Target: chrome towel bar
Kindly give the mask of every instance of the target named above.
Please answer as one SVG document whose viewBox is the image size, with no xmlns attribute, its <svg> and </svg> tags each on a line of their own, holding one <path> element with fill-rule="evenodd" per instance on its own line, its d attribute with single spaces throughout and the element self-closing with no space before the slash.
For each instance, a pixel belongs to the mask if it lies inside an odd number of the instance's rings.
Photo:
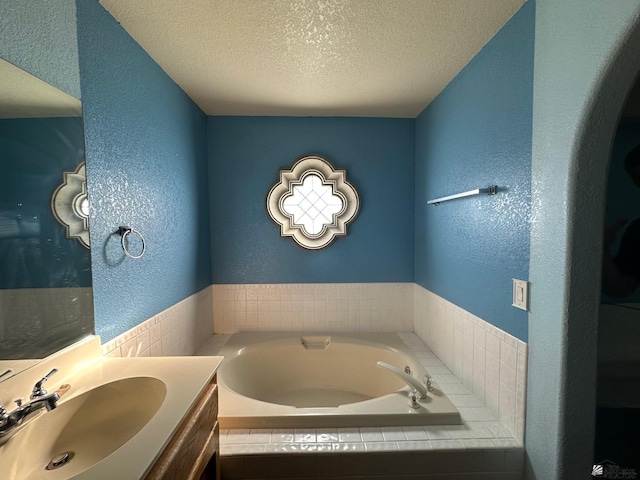
<svg viewBox="0 0 640 480">
<path fill-rule="evenodd" d="M 438 205 L 442 202 L 474 195 L 482 194 L 495 195 L 498 190 L 498 186 L 494 185 L 485 188 L 481 188 L 460 193 L 438 198 L 427 201 L 427 204 L 433 204 Z"/>
</svg>

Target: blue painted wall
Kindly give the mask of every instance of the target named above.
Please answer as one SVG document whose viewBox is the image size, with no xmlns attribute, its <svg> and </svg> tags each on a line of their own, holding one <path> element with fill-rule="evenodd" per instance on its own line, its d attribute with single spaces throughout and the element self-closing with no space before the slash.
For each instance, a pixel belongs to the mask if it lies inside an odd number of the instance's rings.
<svg viewBox="0 0 640 480">
<path fill-rule="evenodd" d="M 526 314 L 511 307 L 511 277 L 528 278 L 528 265 L 533 33 L 533 2 L 527 4 L 417 119 L 266 117 L 206 117 L 96 1 L 78 2 L 80 59 L 85 118 L 93 252 L 96 328 L 105 341 L 211 283 L 391 282 L 413 280 L 522 339 L 527 339 Z M 347 168 L 349 180 L 360 192 L 362 206 L 358 218 L 350 225 L 348 237 L 338 239 L 326 250 L 309 251 L 278 235 L 279 229 L 265 212 L 265 196 L 278 177 L 278 169 L 288 168 L 298 157 L 312 153 L 325 156 L 338 168 Z M 145 234 L 149 251 L 139 262 L 123 258 L 114 230 L 127 223 Z M 504 188 L 498 197 L 469 199 L 427 208 L 426 199 L 493 183 Z M 381 219 L 392 219 L 385 227 Z"/>
<path fill-rule="evenodd" d="M 533 68 L 534 3 L 528 1 L 445 89 L 416 119 L 415 279 L 417 283 L 521 339 L 527 341 L 527 313 L 512 307 L 512 278 L 528 279 Z M 496 183 L 502 191 L 494 197 L 476 196 L 444 203 L 439 206 L 425 205 L 428 199 L 488 186 Z"/>
<path fill-rule="evenodd" d="M 265 117 L 208 117 L 210 178 L 212 277 L 214 283 L 285 283 L 398 282 L 413 281 L 414 228 L 413 223 L 414 119 Z M 291 240 L 279 237 L 279 228 L 266 213 L 266 195 L 278 179 L 280 169 L 288 169 L 300 156 L 317 154 L 328 159 L 334 167 L 347 169 L 347 178 L 357 189 L 361 198 L 360 214 L 348 228 L 348 236 L 338 238 L 327 248 L 317 251 L 304 250 Z"/>
<path fill-rule="evenodd" d="M 76 18 L 76 0 L 48 0 L 44 2 L 40 0 L 0 0 L 0 57 L 76 98 L 80 98 L 80 88 Z"/>
<path fill-rule="evenodd" d="M 51 196 L 64 179 L 63 172 L 73 172 L 84 158 L 83 122 L 81 118 L 25 118 L 25 119 L 0 119 L 0 216 L 2 227 L 0 231 L 0 289 L 27 288 L 91 287 L 90 251 L 74 239 L 67 239 L 64 226 L 57 222 L 51 211 Z"/>
<path fill-rule="evenodd" d="M 86 142 L 87 173 L 91 207 L 90 217 L 96 333 L 107 341 L 210 284 L 206 120 L 205 115 L 100 5 L 97 0 L 82 0 L 77 5 L 79 53 Z M 146 239 L 147 251 L 139 261 L 125 258 L 115 231 L 122 225 L 130 226 L 140 231 Z"/>
</svg>

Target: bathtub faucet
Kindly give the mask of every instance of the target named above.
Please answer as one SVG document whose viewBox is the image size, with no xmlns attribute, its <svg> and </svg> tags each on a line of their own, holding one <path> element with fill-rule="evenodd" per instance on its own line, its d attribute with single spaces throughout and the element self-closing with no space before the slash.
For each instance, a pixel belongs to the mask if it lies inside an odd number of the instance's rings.
<svg viewBox="0 0 640 480">
<path fill-rule="evenodd" d="M 408 385 L 419 393 L 421 399 L 426 398 L 428 393 L 426 386 L 422 384 L 416 379 L 412 376 L 398 368 L 385 362 L 379 361 L 377 363 L 378 366 L 386 369 L 397 375 Z"/>
</svg>

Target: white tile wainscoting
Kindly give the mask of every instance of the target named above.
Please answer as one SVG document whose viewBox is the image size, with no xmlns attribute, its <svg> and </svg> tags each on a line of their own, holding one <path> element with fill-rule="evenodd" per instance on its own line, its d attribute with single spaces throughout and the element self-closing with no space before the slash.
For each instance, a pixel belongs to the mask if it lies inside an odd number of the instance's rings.
<svg viewBox="0 0 640 480">
<path fill-rule="evenodd" d="M 292 284 L 244 285 L 213 285 L 214 332 L 222 334 L 246 331 L 283 331 L 366 332 L 413 331 L 414 307 L 413 283 L 369 283 L 365 284 Z"/>
<path fill-rule="evenodd" d="M 450 371 L 489 409 L 495 414 L 503 426 L 520 442 L 524 439 L 527 368 L 527 344 L 420 286 L 415 285 L 415 304 L 414 331 L 418 337 L 424 341 Z"/>
<path fill-rule="evenodd" d="M 383 430 L 335 431 L 224 431 L 221 436 L 221 449 L 228 478 L 357 478 L 521 479 L 526 395 L 527 344 L 416 284 L 410 283 L 385 283 L 381 284 L 286 284 L 264 285 L 213 285 L 158 314 L 103 346 L 103 354 L 112 356 L 191 355 L 204 345 L 198 354 L 214 354 L 226 340 L 228 334 L 244 331 L 400 332 L 403 340 L 434 377 L 461 412 L 465 425 L 458 427 Z M 270 473 L 255 477 L 250 474 L 266 465 Z M 374 459 L 380 469 L 370 471 Z M 319 477 L 321 471 L 309 468 L 329 469 Z M 395 475 L 383 473 L 391 468 Z"/>
<path fill-rule="evenodd" d="M 192 355 L 210 339 L 213 333 L 212 289 L 208 287 L 190 296 L 102 345 L 102 352 L 104 356 L 121 357 L 152 356 L 173 356 Z"/>
</svg>

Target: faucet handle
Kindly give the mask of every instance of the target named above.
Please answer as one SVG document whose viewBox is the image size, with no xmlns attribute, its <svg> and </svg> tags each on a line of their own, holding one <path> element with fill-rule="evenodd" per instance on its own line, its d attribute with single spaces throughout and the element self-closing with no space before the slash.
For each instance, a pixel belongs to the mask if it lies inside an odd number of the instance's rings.
<svg viewBox="0 0 640 480">
<path fill-rule="evenodd" d="M 58 369 L 54 368 L 46 375 L 34 385 L 30 398 L 32 400 L 39 397 L 46 395 L 47 391 L 42 386 L 48 379 L 58 371 Z"/>
<path fill-rule="evenodd" d="M 420 408 L 420 404 L 419 401 L 421 397 L 419 392 L 415 389 L 412 389 L 408 394 L 409 401 L 409 405 L 411 408 L 418 409 Z"/>
<path fill-rule="evenodd" d="M 433 380 L 431 376 L 429 374 L 425 374 L 423 378 L 423 382 L 427 388 L 428 391 L 430 392 L 434 390 L 433 384 Z"/>
</svg>

